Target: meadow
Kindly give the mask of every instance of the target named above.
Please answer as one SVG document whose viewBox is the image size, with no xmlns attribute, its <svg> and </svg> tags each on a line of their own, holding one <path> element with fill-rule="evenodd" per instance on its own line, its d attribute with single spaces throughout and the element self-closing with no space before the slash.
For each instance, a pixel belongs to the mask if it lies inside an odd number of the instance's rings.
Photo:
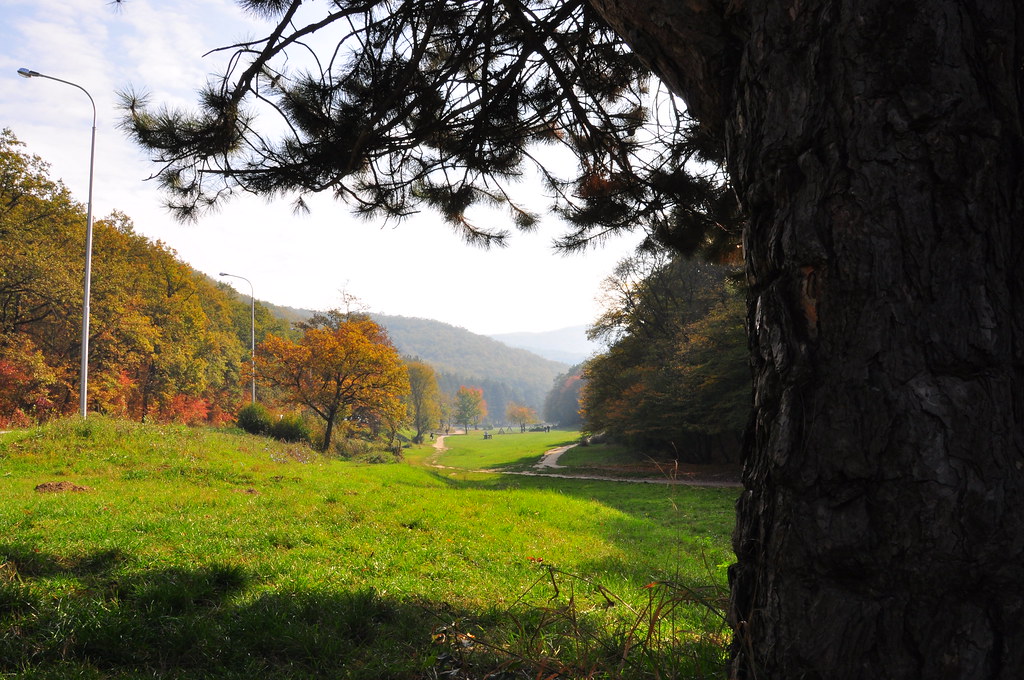
<svg viewBox="0 0 1024 680">
<path fill-rule="evenodd" d="M 727 636 L 720 616 L 736 490 L 638 485 L 471 472 L 479 467 L 519 466 L 543 453 L 550 439 L 528 435 L 504 452 L 478 451 L 470 436 L 438 461 L 463 470 L 430 467 L 432 448 L 408 449 L 404 463 L 369 465 L 324 458 L 310 449 L 222 429 L 145 425 L 90 416 L 0 436 L 0 678 L 679 678 L 719 676 Z M 468 465 L 475 455 L 487 465 Z"/>
<path fill-rule="evenodd" d="M 485 440 L 481 431 L 446 436 L 443 443 L 445 448 L 442 458 L 436 459 L 445 466 L 470 470 L 489 470 L 512 471 L 530 469 L 543 452 L 553 448 L 575 443 L 579 438 L 579 432 L 564 430 L 553 430 L 549 432 L 515 432 L 508 434 L 492 434 L 491 438 Z"/>
</svg>

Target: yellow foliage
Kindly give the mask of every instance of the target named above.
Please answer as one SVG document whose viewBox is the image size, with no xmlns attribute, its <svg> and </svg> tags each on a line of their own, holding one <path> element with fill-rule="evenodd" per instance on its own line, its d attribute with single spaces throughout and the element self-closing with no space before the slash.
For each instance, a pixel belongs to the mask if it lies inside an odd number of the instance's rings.
<svg viewBox="0 0 1024 680">
<path fill-rule="evenodd" d="M 382 328 L 371 320 L 363 318 L 344 320 L 333 327 L 307 328 L 297 342 L 271 335 L 260 346 L 257 354 L 260 373 L 271 383 L 282 390 L 289 402 L 307 407 L 326 422 L 324 449 L 329 447 L 333 428 L 343 422 L 347 431 L 365 429 L 375 434 L 385 429 L 394 430 L 400 424 L 405 413 L 403 398 L 409 391 L 409 381 L 406 367 Z"/>
</svg>

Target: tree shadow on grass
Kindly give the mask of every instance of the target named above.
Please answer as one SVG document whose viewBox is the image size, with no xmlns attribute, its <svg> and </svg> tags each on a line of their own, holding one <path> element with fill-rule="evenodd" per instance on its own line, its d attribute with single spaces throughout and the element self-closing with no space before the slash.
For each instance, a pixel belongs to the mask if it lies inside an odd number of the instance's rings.
<svg viewBox="0 0 1024 680">
<path fill-rule="evenodd" d="M 68 556 L 47 553 L 25 544 L 0 545 L 0 676 L 34 678 L 164 678 L 168 679 L 339 678 L 362 680 L 432 678 L 489 678 L 582 677 L 607 662 L 611 678 L 648 677 L 644 674 L 622 673 L 621 652 L 634 644 L 617 639 L 620 629 L 606 631 L 583 623 L 574 597 L 547 597 L 538 605 L 519 597 L 511 607 L 471 611 L 436 602 L 408 602 L 362 587 L 348 591 L 294 588 L 261 593 L 259 579 L 240 567 L 228 564 L 138 569 L 133 556 L 117 551 L 99 551 Z M 678 664 L 679 648 L 656 651 L 666 664 Z M 560 658 L 552 649 L 583 649 L 582 655 Z"/>
<path fill-rule="evenodd" d="M 742 489 L 729 487 L 721 488 L 681 485 L 641 484 L 625 481 L 615 481 L 567 478 L 544 475 L 516 475 L 496 473 L 492 475 L 484 476 L 467 471 L 453 470 L 425 469 L 427 475 L 451 489 L 465 489 L 503 491 L 511 489 L 546 491 L 598 502 L 626 513 L 644 515 L 655 510 L 659 505 L 699 504 L 707 507 L 708 512 L 715 507 L 723 507 L 731 517 L 734 513 L 733 505 L 740 495 Z"/>
<path fill-rule="evenodd" d="M 258 580 L 239 566 L 224 564 L 135 570 L 128 555 L 112 550 L 69 556 L 50 554 L 23 544 L 0 545 L 0 674 L 31 671 L 33 677 L 287 678 L 348 677 L 409 677 L 410 667 L 423 662 L 405 640 L 430 643 L 430 622 L 423 609 L 383 598 L 370 588 L 345 592 L 298 589 L 259 593 Z"/>
</svg>

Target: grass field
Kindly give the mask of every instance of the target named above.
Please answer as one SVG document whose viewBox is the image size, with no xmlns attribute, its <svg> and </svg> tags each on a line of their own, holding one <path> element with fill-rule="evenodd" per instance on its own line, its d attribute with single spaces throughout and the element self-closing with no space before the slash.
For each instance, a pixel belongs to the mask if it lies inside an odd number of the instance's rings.
<svg viewBox="0 0 1024 680">
<path fill-rule="evenodd" d="M 577 431 L 555 430 L 550 432 L 533 432 L 505 434 L 495 434 L 489 439 L 484 439 L 481 431 L 446 436 L 444 440 L 445 451 L 442 458 L 437 460 L 445 466 L 472 470 L 493 469 L 508 471 L 521 470 L 530 468 L 546 450 L 575 443 L 580 438 Z"/>
<path fill-rule="evenodd" d="M 136 424 L 90 417 L 0 436 L 0 678 L 471 678 L 577 678 L 716 677 L 723 658 L 722 623 L 705 604 L 721 604 L 736 491 L 576 481 L 440 470 L 417 464 L 359 465 L 323 458 L 305 448 L 227 431 Z M 507 450 L 485 466 L 522 463 L 550 446 L 523 438 L 524 451 Z M 413 464 L 432 455 L 425 449 L 408 451 Z M 450 455 L 473 457 L 472 447 Z"/>
<path fill-rule="evenodd" d="M 625 446 L 611 445 L 596 445 L 594 446 L 583 446 L 574 448 L 561 457 L 560 464 L 572 468 L 588 468 L 596 466 L 644 460 L 642 456 L 634 456 Z"/>
</svg>

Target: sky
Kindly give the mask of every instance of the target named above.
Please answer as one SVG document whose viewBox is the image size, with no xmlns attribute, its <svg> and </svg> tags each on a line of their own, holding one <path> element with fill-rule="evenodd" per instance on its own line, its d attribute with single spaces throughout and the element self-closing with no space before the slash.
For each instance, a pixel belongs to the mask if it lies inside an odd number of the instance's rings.
<svg viewBox="0 0 1024 680">
<path fill-rule="evenodd" d="M 375 224 L 355 217 L 347 206 L 323 195 L 312 199 L 310 215 L 294 215 L 288 198 L 272 202 L 249 196 L 234 199 L 194 224 L 179 223 L 166 211 L 156 182 L 145 179 L 158 168 L 117 129 L 117 92 L 131 88 L 150 92 L 154 103 L 191 108 L 195 91 L 220 70 L 224 57 L 204 53 L 240 39 L 266 36 L 268 25 L 244 15 L 231 0 L 129 0 L 116 7 L 107 0 L 0 0 L 0 127 L 9 127 L 32 153 L 49 163 L 52 178 L 61 178 L 80 202 L 87 203 L 92 112 L 87 96 L 72 86 L 40 78 L 23 79 L 16 73 L 21 66 L 80 85 L 96 100 L 97 122 L 93 209 L 97 220 L 117 210 L 131 216 L 137 232 L 164 243 L 194 268 L 216 278 L 221 271 L 248 278 L 258 299 L 280 305 L 319 310 L 342 307 L 342 290 L 376 313 L 432 318 L 482 334 L 549 331 L 592 322 L 600 314 L 599 287 L 618 261 L 632 252 L 641 235 L 624 236 L 581 255 L 561 255 L 551 245 L 564 228 L 554 217 L 545 217 L 535 233 L 514 233 L 507 248 L 485 250 L 465 244 L 453 230 L 428 211 L 396 225 Z M 238 279 L 224 279 L 248 296 L 249 285 Z"/>
</svg>

